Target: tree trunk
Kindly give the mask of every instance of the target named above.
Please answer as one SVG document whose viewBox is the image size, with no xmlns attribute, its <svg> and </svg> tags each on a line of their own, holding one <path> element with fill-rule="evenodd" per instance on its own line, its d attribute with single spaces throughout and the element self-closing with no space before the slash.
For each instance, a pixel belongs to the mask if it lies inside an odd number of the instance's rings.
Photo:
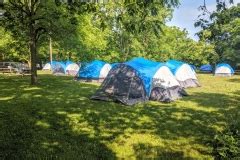
<svg viewBox="0 0 240 160">
<path fill-rule="evenodd" d="M 37 69 L 36 65 L 37 57 L 37 52 L 36 39 L 36 35 L 34 29 L 34 28 L 31 24 L 30 27 L 30 45 L 31 61 L 31 84 L 33 85 L 37 84 Z"/>
</svg>

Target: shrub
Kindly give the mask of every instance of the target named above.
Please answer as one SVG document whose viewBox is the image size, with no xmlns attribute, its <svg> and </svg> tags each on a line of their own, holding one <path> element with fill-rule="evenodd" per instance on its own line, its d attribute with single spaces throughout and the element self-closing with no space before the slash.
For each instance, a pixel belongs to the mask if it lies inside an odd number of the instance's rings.
<svg viewBox="0 0 240 160">
<path fill-rule="evenodd" d="M 216 160 L 217 159 L 240 159 L 240 124 L 239 122 L 235 122 L 227 127 L 224 131 L 219 133 L 215 135 L 213 142 L 213 154 Z"/>
</svg>

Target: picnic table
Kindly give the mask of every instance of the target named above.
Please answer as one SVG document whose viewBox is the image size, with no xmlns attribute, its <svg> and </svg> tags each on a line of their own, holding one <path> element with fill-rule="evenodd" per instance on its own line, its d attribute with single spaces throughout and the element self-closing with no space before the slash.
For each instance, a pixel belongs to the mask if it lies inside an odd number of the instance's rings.
<svg viewBox="0 0 240 160">
<path fill-rule="evenodd" d="M 0 70 L 0 72 L 4 73 L 2 74 L 7 73 L 13 73 L 15 71 L 10 67 L 1 67 Z"/>
<path fill-rule="evenodd" d="M 2 74 L 7 73 L 14 73 L 19 74 L 23 76 L 27 74 L 31 74 L 31 72 L 30 68 L 26 65 L 22 63 L 16 62 L 0 62 L 0 72 L 4 73 Z"/>
</svg>

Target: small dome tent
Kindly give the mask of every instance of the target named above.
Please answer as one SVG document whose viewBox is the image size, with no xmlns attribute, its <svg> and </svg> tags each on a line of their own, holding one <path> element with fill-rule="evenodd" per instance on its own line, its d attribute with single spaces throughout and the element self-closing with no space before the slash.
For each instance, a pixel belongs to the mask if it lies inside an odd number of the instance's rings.
<svg viewBox="0 0 240 160">
<path fill-rule="evenodd" d="M 132 105 L 140 102 L 144 102 L 150 99 L 155 100 L 168 102 L 176 99 L 184 95 L 181 93 L 183 90 L 180 85 L 174 77 L 168 67 L 163 64 L 156 62 L 150 61 L 143 58 L 136 58 L 127 62 L 118 64 L 112 68 L 108 75 L 102 84 L 100 88 L 92 97 L 92 99 L 111 101 L 110 100 L 118 101 L 124 104 L 128 105 Z"/>
<path fill-rule="evenodd" d="M 46 63 L 43 68 L 42 70 L 51 70 L 51 64 L 50 63 Z"/>
<path fill-rule="evenodd" d="M 83 65 L 82 66 L 79 71 L 77 75 L 77 79 L 83 81 L 87 81 L 89 82 L 94 81 L 101 82 L 105 79 L 112 67 L 111 66 L 111 65 L 105 62 L 99 60 L 95 60 L 91 62 Z"/>
<path fill-rule="evenodd" d="M 228 64 L 224 63 L 221 63 L 217 65 L 215 71 L 215 76 L 232 76 L 234 73 L 234 71 L 232 67 Z"/>
<path fill-rule="evenodd" d="M 202 65 L 200 68 L 200 71 L 209 73 L 213 71 L 211 70 L 213 70 L 211 65 L 209 64 L 204 64 L 206 65 Z"/>
<path fill-rule="evenodd" d="M 56 61 L 51 61 L 53 62 L 49 62 L 45 64 L 42 70 L 52 70 L 52 66 L 58 62 Z"/>
<path fill-rule="evenodd" d="M 199 86 L 199 83 L 197 79 L 196 74 L 191 67 L 191 66 L 186 63 L 180 61 L 174 60 L 170 60 L 166 62 L 166 64 L 170 69 L 182 87 L 186 88 L 191 87 L 195 87 Z"/>
<path fill-rule="evenodd" d="M 66 66 L 64 62 L 59 62 L 53 61 L 51 67 L 52 65 L 52 73 L 55 75 L 64 75 L 65 73 Z"/>
<path fill-rule="evenodd" d="M 76 76 L 80 68 L 81 67 L 77 64 L 71 61 L 67 61 L 66 64 L 66 74 L 69 75 Z"/>
</svg>

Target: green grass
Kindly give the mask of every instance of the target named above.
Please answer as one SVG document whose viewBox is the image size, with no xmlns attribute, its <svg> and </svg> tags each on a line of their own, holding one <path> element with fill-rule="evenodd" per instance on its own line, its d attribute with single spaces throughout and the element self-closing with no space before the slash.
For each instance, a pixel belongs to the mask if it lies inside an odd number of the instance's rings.
<svg viewBox="0 0 240 160">
<path fill-rule="evenodd" d="M 234 76 L 231 78 L 215 77 L 205 74 L 199 75 L 199 79 L 203 87 L 188 89 L 190 96 L 169 104 L 154 102 L 150 102 L 133 106 L 126 106 L 111 102 L 93 101 L 88 98 L 97 90 L 97 84 L 83 83 L 73 81 L 71 77 L 56 77 L 42 72 L 39 76 L 40 83 L 37 87 L 29 86 L 30 77 L 25 77 L 10 75 L 0 75 L 0 159 L 101 159 L 163 159 L 214 159 L 211 155 L 212 147 L 209 142 L 211 141 L 215 133 L 224 129 L 227 124 L 232 121 L 235 114 L 240 112 L 240 76 Z"/>
</svg>

